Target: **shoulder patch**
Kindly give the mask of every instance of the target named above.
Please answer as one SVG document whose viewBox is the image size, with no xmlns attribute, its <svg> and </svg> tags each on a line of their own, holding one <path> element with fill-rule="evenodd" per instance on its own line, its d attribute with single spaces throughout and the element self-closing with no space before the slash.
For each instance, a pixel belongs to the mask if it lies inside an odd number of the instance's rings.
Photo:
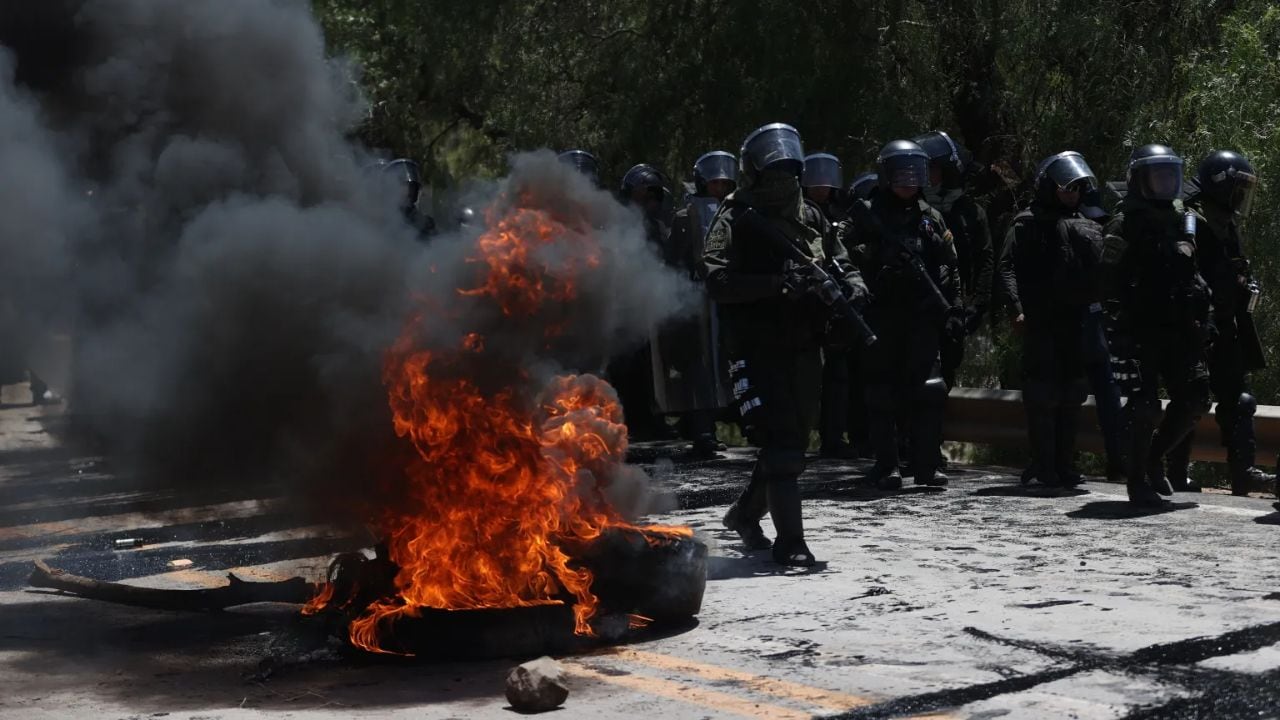
<svg viewBox="0 0 1280 720">
<path fill-rule="evenodd" d="M 728 246 L 731 239 L 731 221 L 727 213 L 719 213 L 712 223 L 704 243 L 704 252 L 711 252 L 722 251 Z"/>
</svg>

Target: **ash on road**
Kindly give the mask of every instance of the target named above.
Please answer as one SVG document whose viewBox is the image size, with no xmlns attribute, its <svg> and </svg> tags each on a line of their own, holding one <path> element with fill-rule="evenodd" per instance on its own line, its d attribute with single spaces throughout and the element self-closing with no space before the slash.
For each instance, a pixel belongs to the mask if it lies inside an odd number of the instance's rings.
<svg viewBox="0 0 1280 720">
<path fill-rule="evenodd" d="M 699 622 L 689 630 L 588 656 L 563 659 L 572 688 L 564 716 L 697 718 L 912 717 L 991 718 L 1280 717 L 1280 568 L 1275 561 L 1280 518 L 1269 501 L 1212 494 L 1178 496 L 1179 510 L 1154 514 L 1133 514 L 1120 486 L 1092 483 L 1071 494 L 1021 488 L 1008 470 L 967 468 L 944 490 L 911 489 L 890 496 L 853 487 L 859 465 L 815 461 L 805 478 L 809 542 L 822 563 L 811 572 L 780 572 L 762 555 L 746 555 L 718 520 L 750 465 L 749 454 L 733 450 L 718 461 L 686 465 L 664 459 L 666 448 L 644 447 L 633 454 L 670 493 L 675 509 L 652 519 L 691 525 L 712 548 L 711 577 Z M 103 458 L 81 455 L 56 441 L 58 410 L 0 405 L 0 717 L 27 718 L 508 718 L 502 680 L 514 662 L 427 665 L 354 659 L 314 645 L 299 652 L 296 606 L 258 606 L 216 614 L 185 614 L 121 607 L 28 590 L 24 583 L 35 558 L 83 575 L 161 587 L 205 587 L 221 583 L 228 570 L 253 578 L 320 577 L 330 554 L 368 541 L 333 535 L 296 519 L 268 487 L 255 498 L 208 489 L 195 494 L 141 493 Z"/>
</svg>

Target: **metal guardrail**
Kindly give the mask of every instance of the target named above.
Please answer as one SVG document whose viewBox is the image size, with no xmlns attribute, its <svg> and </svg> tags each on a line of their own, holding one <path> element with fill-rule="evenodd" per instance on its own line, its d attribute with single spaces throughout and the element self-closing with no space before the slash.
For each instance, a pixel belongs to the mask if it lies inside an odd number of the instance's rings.
<svg viewBox="0 0 1280 720">
<path fill-rule="evenodd" d="M 1020 391 L 993 389 L 953 388 L 948 399 L 944 436 L 947 440 L 1026 449 L 1027 444 L 1025 414 Z M 1264 467 L 1273 465 L 1280 450 L 1280 406 L 1260 406 L 1254 419 L 1258 448 L 1257 463 Z M 1220 432 L 1211 409 L 1198 423 L 1192 450 L 1192 459 L 1199 461 L 1226 462 L 1226 450 L 1220 443 Z M 1093 397 L 1089 396 L 1082 416 L 1078 449 L 1099 452 L 1103 451 L 1103 438 L 1097 425 Z"/>
</svg>

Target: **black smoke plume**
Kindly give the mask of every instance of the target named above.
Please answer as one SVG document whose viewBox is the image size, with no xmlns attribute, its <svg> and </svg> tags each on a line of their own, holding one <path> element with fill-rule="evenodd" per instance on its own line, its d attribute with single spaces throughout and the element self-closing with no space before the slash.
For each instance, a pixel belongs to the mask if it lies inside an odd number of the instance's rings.
<svg viewBox="0 0 1280 720">
<path fill-rule="evenodd" d="M 233 485 L 282 482 L 302 496 L 347 502 L 343 496 L 397 470 L 381 373 L 383 355 L 424 297 L 445 303 L 475 280 L 474 228 L 421 243 L 397 211 L 398 195 L 370 178 L 371 154 L 348 140 L 366 112 L 351 66 L 326 56 L 323 37 L 306 3 L 287 0 L 57 0 L 41 3 L 7 3 L 0 16 L 0 40 L 8 49 L 0 65 L 0 266 L 22 278 L 6 285 L 4 301 L 22 315 L 71 325 L 76 351 L 71 413 L 152 483 Z M 602 244 L 604 261 L 565 313 L 569 327 L 553 353 L 524 341 L 528 327 L 487 328 L 496 344 L 509 343 L 533 372 L 595 369 L 687 303 L 688 287 L 656 259 L 635 216 L 543 152 L 513 158 L 512 174 L 474 202 L 500 213 L 521 202 L 584 216 Z M 476 315 L 424 317 L 427 335 L 455 338 Z"/>
</svg>

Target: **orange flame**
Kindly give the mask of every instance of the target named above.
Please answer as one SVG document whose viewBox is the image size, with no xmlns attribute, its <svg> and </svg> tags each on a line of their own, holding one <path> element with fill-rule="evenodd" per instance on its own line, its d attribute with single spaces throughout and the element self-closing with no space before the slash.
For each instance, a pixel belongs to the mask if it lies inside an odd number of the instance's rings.
<svg viewBox="0 0 1280 720">
<path fill-rule="evenodd" d="M 349 626 L 352 643 L 367 650 L 384 653 L 383 639 L 395 617 L 415 615 L 420 608 L 458 609 L 505 608 L 572 602 L 576 633 L 590 635 L 599 603 L 591 589 L 593 574 L 574 563 L 563 547 L 596 539 L 609 526 L 627 526 L 601 492 L 625 456 L 628 438 L 621 407 L 608 383 L 588 374 L 556 377 L 540 392 L 530 391 L 527 373 L 513 366 L 496 389 L 476 379 L 474 364 L 485 362 L 489 338 L 477 332 L 466 333 L 453 348 L 422 349 L 418 340 L 423 318 L 413 318 L 385 357 L 383 373 L 396 434 L 411 443 L 417 455 L 405 470 L 410 502 L 390 511 L 381 523 L 391 560 L 400 568 L 395 581 L 398 596 L 373 603 Z M 599 266 L 599 255 L 589 228 L 569 228 L 542 210 L 517 207 L 479 237 L 472 262 L 484 272 L 480 285 L 458 293 L 474 301 L 492 301 L 505 318 L 537 319 L 549 338 L 560 332 L 567 303 L 575 298 L 577 277 Z M 659 528 L 671 536 L 691 534 L 684 528 Z M 330 598 L 317 597 L 307 608 L 321 608 Z"/>
<path fill-rule="evenodd" d="M 301 611 L 302 615 L 313 615 L 318 613 L 326 607 L 333 598 L 334 590 L 333 584 L 326 582 L 321 585 L 320 590 L 317 595 L 304 605 Z"/>
</svg>

